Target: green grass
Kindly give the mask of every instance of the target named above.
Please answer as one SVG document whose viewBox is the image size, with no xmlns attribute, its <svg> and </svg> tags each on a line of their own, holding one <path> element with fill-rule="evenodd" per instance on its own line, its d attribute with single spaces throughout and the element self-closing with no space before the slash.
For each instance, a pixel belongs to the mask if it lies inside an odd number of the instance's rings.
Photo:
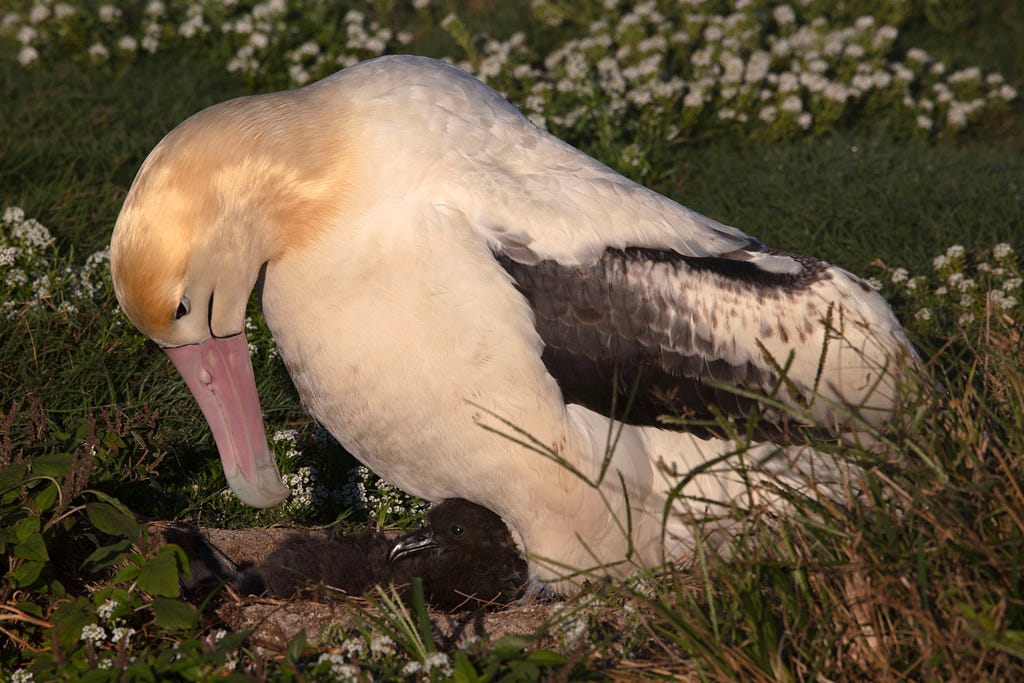
<svg viewBox="0 0 1024 683">
<path fill-rule="evenodd" d="M 825 507 L 792 495 L 796 513 L 771 527 L 751 524 L 730 558 L 708 557 L 653 583 L 614 585 L 580 601 L 548 627 L 550 633 L 581 629 L 584 645 L 524 655 L 529 639 L 450 653 L 458 680 L 609 678 L 669 674 L 709 680 L 1019 680 L 1024 674 L 1024 383 L 1021 303 L 1005 311 L 983 305 L 987 292 L 1006 285 L 1020 271 L 1016 256 L 998 262 L 991 250 L 1002 242 L 1024 250 L 1024 119 L 1019 99 L 982 115 L 963 131 L 922 133 L 899 107 L 881 101 L 851 108 L 828 129 L 778 135 L 754 123 L 722 125 L 710 114 L 669 143 L 664 132 L 683 115 L 679 102 L 611 113 L 609 92 L 551 96 L 543 103 L 553 131 L 678 200 L 780 248 L 820 256 L 879 281 L 945 389 L 919 403 L 906 428 L 892 430 L 884 457 L 850 448 L 841 456 L 870 466 L 862 477 L 863 494 Z M 12 36 L 0 37 L 0 207 L 17 206 L 50 228 L 57 242 L 32 258 L 33 275 L 50 273 L 55 293 L 39 301 L 12 287 L 1 290 L 14 305 L 0 316 L 0 553 L 8 573 L 0 582 L 0 672 L 35 667 L 36 679 L 107 675 L 95 663 L 115 656 L 137 676 L 193 681 L 215 678 L 233 658 L 250 679 L 322 680 L 332 664 L 298 640 L 282 658 L 260 655 L 232 636 L 212 643 L 206 622 L 175 599 L 180 557 L 130 552 L 146 543 L 137 519 L 173 518 L 218 525 L 409 523 L 413 513 L 383 514 L 394 493 L 383 489 L 360 511 L 334 497 L 322 505 L 254 512 L 223 496 L 223 476 L 199 411 L 162 353 L 140 337 L 117 311 L 108 285 L 94 296 L 76 299 L 63 272 L 106 244 L 127 188 L 147 152 L 175 124 L 199 109 L 229 97 L 288 86 L 284 46 L 273 57 L 279 67 L 259 74 L 228 73 L 223 66 L 238 44 L 217 33 L 168 43 L 155 53 L 93 66 L 83 55 L 92 38 L 75 47 L 58 42 L 29 70 L 16 63 L 19 46 Z M 476 61 L 488 54 L 484 34 L 503 40 L 519 29 L 527 37 L 514 58 L 543 72 L 544 56 L 607 14 L 599 5 L 570 11 L 557 26 L 547 26 L 524 5 L 479 2 L 414 10 L 406 4 L 378 2 L 363 6 L 369 21 L 412 31 L 411 52 Z M 950 0 L 908 14 L 889 58 L 920 46 L 955 68 L 977 65 L 1024 91 L 1024 12 L 1013 2 L 958 3 Z M 286 441 L 274 445 L 287 474 L 312 465 L 328 492 L 352 480 L 352 458 L 316 437 L 253 307 L 256 374 L 269 430 L 297 429 L 294 458 Z M 123 605 L 111 620 L 137 629 L 130 649 L 86 645 L 77 635 L 112 595 Z M 310 1 L 288 18 L 298 37 L 336 29 L 344 13 Z M 413 653 L 403 651 L 363 666 L 379 680 L 395 678 Z M 955 272 L 975 281 L 970 304 L 937 292 Z M 833 3 L 829 22 L 848 22 L 879 3 Z M 504 70 L 494 84 L 525 104 L 529 85 Z M 622 611 L 625 625 L 611 627 L 596 615 L 595 604 Z M 939 271 L 931 261 L 956 243 L 967 252 Z M 923 277 L 915 291 L 889 279 L 897 267 Z M 457 12 L 468 32 L 439 28 L 449 10 Z M 577 122 L 554 120 L 583 102 L 587 110 Z M 548 2 L 536 14 L 566 7 Z M 664 68 L 683 68 L 678 54 Z M 631 163 L 631 145 L 645 163 Z"/>
</svg>

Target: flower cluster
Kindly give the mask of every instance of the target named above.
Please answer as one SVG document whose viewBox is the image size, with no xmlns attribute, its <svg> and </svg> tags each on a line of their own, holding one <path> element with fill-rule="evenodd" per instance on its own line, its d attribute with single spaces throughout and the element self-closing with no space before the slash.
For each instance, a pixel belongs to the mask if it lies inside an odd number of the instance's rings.
<svg viewBox="0 0 1024 683">
<path fill-rule="evenodd" d="M 345 638 L 333 651 L 321 654 L 311 673 L 330 674 L 333 680 L 358 681 L 366 679 L 361 667 L 371 663 L 376 665 L 392 663 L 397 654 L 397 644 L 387 635 L 366 633 Z"/>
<path fill-rule="evenodd" d="M 960 329 L 967 332 L 984 325 L 1019 325 L 1024 322 L 1024 280 L 1016 252 L 1009 243 L 999 243 L 991 249 L 971 254 L 961 245 L 953 245 L 933 259 L 931 272 L 912 276 L 906 268 L 886 269 L 888 282 L 884 283 L 883 290 L 889 298 L 898 302 L 909 314 L 906 324 L 926 334 L 942 330 Z"/>
<path fill-rule="evenodd" d="M 402 676 L 408 678 L 415 676 L 423 677 L 428 680 L 432 680 L 436 677 L 444 680 L 451 676 L 453 672 L 451 661 L 448 655 L 442 652 L 435 652 L 427 655 L 423 661 L 411 660 L 401 669 Z"/>
<path fill-rule="evenodd" d="M 60 310 L 74 313 L 76 301 L 94 298 L 109 287 L 109 255 L 106 249 L 89 256 L 84 265 L 59 267 L 55 247 L 55 240 L 48 229 L 36 219 L 26 217 L 24 210 L 16 206 L 7 206 L 0 219 L 0 313 L 9 315 L 21 307 L 35 308 L 45 303 L 51 303 Z"/>
<path fill-rule="evenodd" d="M 954 134 L 1017 98 L 1017 90 L 998 73 L 984 73 L 977 67 L 953 68 L 918 48 L 901 49 L 897 43 L 901 28 L 921 13 L 904 0 L 874 3 L 869 14 L 849 17 L 838 4 L 804 0 L 777 2 L 694 0 L 648 0 L 638 3 L 603 0 L 571 12 L 558 0 L 533 0 L 528 21 L 567 27 L 558 33 L 572 37 L 540 50 L 520 31 L 505 39 L 473 35 L 457 15 L 440 16 L 430 2 L 414 0 L 406 11 L 378 15 L 373 8 L 344 8 L 326 1 L 267 0 L 253 4 L 224 0 L 168 2 L 150 0 L 140 13 L 127 13 L 110 3 L 89 8 L 37 0 L 0 19 L 0 31 L 21 45 L 17 58 L 25 65 L 64 58 L 119 64 L 191 41 L 205 41 L 216 47 L 210 54 L 228 71 L 238 73 L 261 87 L 299 86 L 363 59 L 415 49 L 415 37 L 440 25 L 464 54 L 459 63 L 518 103 L 532 119 L 571 141 L 580 130 L 599 131 L 602 145 L 624 151 L 616 163 L 639 177 L 655 171 L 636 149 L 656 149 L 668 142 L 735 131 L 755 139 L 780 139 L 824 130 L 866 114 L 886 121 L 895 129 L 925 137 Z"/>
<path fill-rule="evenodd" d="M 348 10 L 327 0 L 299 3 L 283 0 L 243 3 L 227 0 L 184 2 L 148 0 L 138 12 L 126 12 L 114 2 L 82 7 L 51 0 L 36 0 L 21 11 L 12 11 L 0 18 L 0 31 L 18 42 L 17 60 L 25 67 L 66 58 L 115 67 L 131 63 L 145 53 L 153 53 L 200 41 L 216 44 L 216 54 L 224 69 L 256 81 L 269 73 L 287 74 L 292 84 L 300 85 L 345 65 L 401 49 L 413 41 L 413 30 L 396 30 L 381 24 L 355 9 Z"/>
<path fill-rule="evenodd" d="M 366 467 L 361 465 L 352 470 L 349 481 L 341 489 L 341 502 L 352 509 L 365 511 L 369 517 L 380 522 L 388 518 L 420 516 L 427 511 L 429 504 L 415 497 L 405 493 L 393 485 L 381 479 Z"/>
<path fill-rule="evenodd" d="M 332 680 L 352 681 L 373 680 L 373 673 L 392 672 L 403 680 L 445 680 L 451 676 L 453 671 L 451 660 L 447 654 L 438 652 L 428 654 L 421 660 L 417 658 L 402 662 L 408 655 L 403 648 L 389 636 L 368 630 L 351 635 L 338 634 L 339 640 L 327 651 L 322 653 L 309 672 L 314 675 L 329 675 Z"/>
<path fill-rule="evenodd" d="M 125 620 L 133 611 L 131 606 L 113 597 L 102 597 L 110 591 L 103 591 L 95 596 L 96 601 L 103 600 L 95 609 L 97 621 L 85 624 L 80 631 L 79 640 L 87 645 L 95 659 L 95 666 L 104 669 L 111 668 L 118 652 L 130 650 L 137 632 L 135 628 L 128 626 Z"/>
<path fill-rule="evenodd" d="M 730 12 L 719 2 L 623 3 L 607 0 L 600 20 L 586 24 L 584 36 L 568 40 L 547 54 L 538 68 L 524 61 L 529 52 L 516 37 L 505 43 L 489 42 L 484 49 L 488 56 L 477 67 L 476 74 L 521 103 L 526 113 L 561 137 L 574 138 L 574 132 L 599 130 L 604 148 L 624 150 L 619 168 L 643 178 L 643 161 L 630 154 L 630 145 L 639 143 L 639 149 L 656 149 L 666 142 L 735 131 L 756 139 L 784 139 L 811 131 L 820 133 L 866 112 L 887 119 L 893 127 L 924 136 L 959 132 L 987 112 L 1017 98 L 1017 92 L 998 73 L 984 74 L 977 66 L 954 71 L 918 48 L 901 55 L 895 47 L 900 28 L 870 14 L 851 19 L 829 16 L 827 4 L 807 2 L 769 5 L 748 0 L 732 3 Z M 571 21 L 552 2 L 535 0 L 534 11 L 554 23 Z M 882 11 L 887 3 L 879 3 L 879 16 L 899 19 L 896 13 Z"/>
</svg>

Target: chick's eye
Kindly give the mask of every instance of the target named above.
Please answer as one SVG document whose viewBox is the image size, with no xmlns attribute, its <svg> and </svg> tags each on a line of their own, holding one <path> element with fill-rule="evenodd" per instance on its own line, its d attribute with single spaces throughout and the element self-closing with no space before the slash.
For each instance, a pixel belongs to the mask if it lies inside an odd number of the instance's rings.
<svg viewBox="0 0 1024 683">
<path fill-rule="evenodd" d="M 464 528 L 461 526 L 456 524 L 451 526 L 450 530 L 451 534 L 455 536 L 459 536 L 464 532 Z"/>
<path fill-rule="evenodd" d="M 191 310 L 191 305 L 189 300 L 187 296 L 182 298 L 178 305 L 175 315 L 175 319 L 179 319 L 189 314 Z"/>
</svg>

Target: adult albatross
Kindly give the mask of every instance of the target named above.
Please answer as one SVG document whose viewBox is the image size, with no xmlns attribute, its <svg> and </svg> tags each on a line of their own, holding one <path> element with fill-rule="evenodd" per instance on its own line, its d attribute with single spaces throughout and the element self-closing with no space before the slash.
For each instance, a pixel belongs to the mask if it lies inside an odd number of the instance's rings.
<svg viewBox="0 0 1024 683">
<path fill-rule="evenodd" d="M 197 113 L 169 133 L 146 159 L 129 192 L 112 236 L 111 265 L 118 301 L 134 324 L 164 349 L 189 385 L 213 431 L 229 485 L 248 505 L 271 506 L 288 496 L 266 441 L 243 326 L 247 299 L 260 279 L 264 315 L 306 410 L 369 468 L 404 490 L 433 502 L 460 497 L 491 508 L 506 521 L 529 557 L 532 579 L 557 580 L 575 568 L 599 566 L 616 575 L 685 553 L 694 532 L 682 515 L 665 510 L 666 495 L 682 478 L 736 448 L 726 439 L 658 422 L 659 414 L 746 418 L 751 393 L 768 392 L 837 435 L 891 420 L 911 347 L 886 302 L 855 275 L 821 261 L 773 250 L 741 231 L 697 213 L 631 181 L 538 128 L 495 92 L 458 68 L 426 58 L 394 56 L 367 61 L 301 89 L 229 100 Z M 678 491 L 711 505 L 740 495 L 745 479 L 707 468 Z M 800 468 L 783 461 L 773 472 L 786 477 Z"/>
</svg>

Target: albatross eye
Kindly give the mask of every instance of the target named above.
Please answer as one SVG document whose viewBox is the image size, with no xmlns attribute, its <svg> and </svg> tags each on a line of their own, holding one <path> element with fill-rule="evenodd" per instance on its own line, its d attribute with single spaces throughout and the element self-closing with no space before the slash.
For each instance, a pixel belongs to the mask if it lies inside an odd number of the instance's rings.
<svg viewBox="0 0 1024 683">
<path fill-rule="evenodd" d="M 451 525 L 450 531 L 453 536 L 459 536 L 464 532 L 464 528 L 457 524 Z"/>
<path fill-rule="evenodd" d="M 179 303 L 175 315 L 175 320 L 179 319 L 189 314 L 191 310 L 191 305 L 189 300 L 187 296 L 184 296 Z"/>
</svg>

